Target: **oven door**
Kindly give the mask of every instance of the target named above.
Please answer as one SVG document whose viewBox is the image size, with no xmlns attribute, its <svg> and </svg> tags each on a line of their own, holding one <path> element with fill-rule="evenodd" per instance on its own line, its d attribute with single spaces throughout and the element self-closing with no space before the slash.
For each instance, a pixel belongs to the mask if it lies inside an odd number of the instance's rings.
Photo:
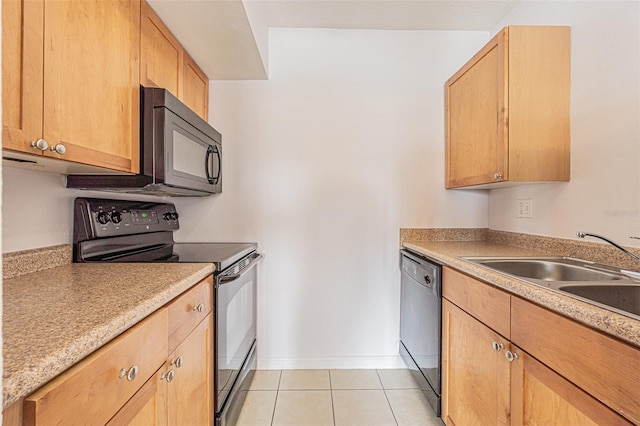
<svg viewBox="0 0 640 426">
<path fill-rule="evenodd" d="M 194 189 L 211 193 L 220 193 L 222 189 L 222 179 L 221 172 L 222 150 L 220 143 L 210 138 L 167 108 L 161 107 L 154 109 L 155 134 L 154 139 L 154 176 L 163 181 L 163 183 L 170 186 Z"/>
<path fill-rule="evenodd" d="M 224 410 L 229 410 L 227 400 L 233 401 L 235 392 L 241 387 L 242 383 L 237 383 L 239 376 L 242 380 L 247 374 L 239 375 L 256 339 L 256 317 L 257 263 L 262 259 L 263 255 L 254 253 L 231 266 L 221 274 L 216 277 L 216 307 L 215 311 L 216 319 L 215 377 L 216 391 L 216 413 L 220 414 Z"/>
</svg>

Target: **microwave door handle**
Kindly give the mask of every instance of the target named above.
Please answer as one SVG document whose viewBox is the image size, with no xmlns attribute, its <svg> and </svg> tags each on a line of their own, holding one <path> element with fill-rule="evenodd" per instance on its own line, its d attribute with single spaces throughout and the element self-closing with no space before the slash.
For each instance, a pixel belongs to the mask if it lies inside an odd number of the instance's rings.
<svg viewBox="0 0 640 426">
<path fill-rule="evenodd" d="M 217 173 L 215 177 L 214 176 L 212 184 L 218 184 L 220 178 L 221 170 L 221 157 L 220 152 L 217 146 L 212 146 L 213 150 L 213 151 L 216 155 L 217 159 L 217 165 L 218 165 L 217 169 Z"/>
<path fill-rule="evenodd" d="M 210 161 L 211 155 L 214 151 L 214 150 L 213 146 L 209 145 L 207 149 L 206 155 L 205 158 L 205 167 L 206 177 L 209 184 L 215 184 L 214 178 L 212 177 L 210 173 L 210 168 L 211 170 L 210 164 L 213 165 L 212 161 Z"/>
</svg>

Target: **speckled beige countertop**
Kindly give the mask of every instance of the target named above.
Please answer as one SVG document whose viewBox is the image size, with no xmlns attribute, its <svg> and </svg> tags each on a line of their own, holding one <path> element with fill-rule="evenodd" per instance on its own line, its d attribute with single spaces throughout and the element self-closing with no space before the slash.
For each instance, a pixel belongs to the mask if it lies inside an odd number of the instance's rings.
<svg viewBox="0 0 640 426">
<path fill-rule="evenodd" d="M 564 295 L 557 292 L 489 269 L 458 258 L 460 256 L 549 256 L 549 253 L 526 248 L 522 248 L 484 241 L 404 241 L 402 245 L 411 250 L 425 255 L 477 278 L 489 282 L 502 289 L 580 322 L 640 348 L 640 321 L 630 317 Z"/>
<path fill-rule="evenodd" d="M 164 264 L 111 264 L 69 264 L 4 280 L 3 287 L 3 342 L 4 346 L 3 395 L 3 408 L 22 398 L 129 328 L 213 272 L 213 264 L 168 263 Z"/>
</svg>

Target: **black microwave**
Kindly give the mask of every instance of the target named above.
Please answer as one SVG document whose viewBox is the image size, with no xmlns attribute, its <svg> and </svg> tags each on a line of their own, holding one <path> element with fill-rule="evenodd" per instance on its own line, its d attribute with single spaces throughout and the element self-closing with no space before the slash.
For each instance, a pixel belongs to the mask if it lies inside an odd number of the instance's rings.
<svg viewBox="0 0 640 426">
<path fill-rule="evenodd" d="M 222 192 L 222 138 L 220 133 L 174 96 L 167 89 L 141 87 L 141 128 L 140 143 L 141 175 L 71 175 L 67 177 L 67 187 L 117 192 L 138 193 L 172 196 L 205 196 Z"/>
</svg>

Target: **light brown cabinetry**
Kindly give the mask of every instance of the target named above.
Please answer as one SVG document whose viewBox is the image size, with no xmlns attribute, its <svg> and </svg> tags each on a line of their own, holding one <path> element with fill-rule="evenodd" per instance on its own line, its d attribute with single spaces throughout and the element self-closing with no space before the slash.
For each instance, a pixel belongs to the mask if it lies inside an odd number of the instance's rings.
<svg viewBox="0 0 640 426">
<path fill-rule="evenodd" d="M 141 1 L 141 28 L 140 51 L 140 82 L 143 86 L 164 88 L 170 91 L 176 98 L 181 96 L 181 79 L 183 74 L 184 50 L 179 42 L 146 2 Z"/>
<path fill-rule="evenodd" d="M 167 383 L 167 417 L 169 425 L 213 425 L 213 315 L 211 311 L 206 317 L 175 350 L 170 356 L 168 366 L 169 372 L 174 371 L 173 379 Z"/>
<path fill-rule="evenodd" d="M 194 60 L 185 52 L 184 59 L 184 72 L 182 101 L 206 121 L 208 121 L 209 80 L 202 70 L 198 66 Z"/>
<path fill-rule="evenodd" d="M 25 399 L 23 419 L 25 425 L 48 424 L 105 424 L 142 386 L 155 373 L 165 360 L 167 351 L 167 310 L 163 308 L 150 317 L 97 351 Z M 100 401 L 96 403 L 98 396 Z"/>
<path fill-rule="evenodd" d="M 492 349 L 493 342 L 498 342 L 504 346 L 506 339 L 472 317 L 445 299 L 442 308 L 443 322 L 443 391 L 442 418 L 448 424 L 464 425 L 469 424 L 509 424 L 509 393 L 510 367 L 503 354 Z"/>
<path fill-rule="evenodd" d="M 569 96 L 570 92 L 570 29 L 565 27 L 511 26 L 503 29 L 468 62 L 445 83 L 446 145 L 446 188 L 453 188 L 470 186 L 489 187 L 533 181 L 568 181 L 570 176 Z"/>
<path fill-rule="evenodd" d="M 137 172 L 139 168 L 139 44 L 140 3 L 135 0 L 45 2 L 39 1 L 3 1 L 3 148 L 33 154 L 126 172 Z M 33 147 L 31 143 L 43 138 L 48 146 Z"/>
<path fill-rule="evenodd" d="M 143 0 L 141 8 L 140 79 L 141 84 L 148 87 L 159 87 L 167 89 L 204 119 L 208 120 L 208 79 L 174 36 L 148 4 Z"/>
<path fill-rule="evenodd" d="M 213 423 L 213 296 L 213 280 L 210 276 L 179 297 L 45 385 L 25 399 L 20 414 L 20 402 L 4 411 L 10 416 L 3 421 L 4 425 L 72 424 L 153 425 L 176 425 L 181 424 L 208 425 Z"/>
<path fill-rule="evenodd" d="M 442 386 L 443 392 L 442 417 L 446 424 L 528 424 L 586 425 L 591 424 L 631 424 L 638 421 L 637 415 L 640 351 L 625 344 L 454 270 L 444 267 L 443 274 Z M 509 326 L 505 327 L 505 312 L 508 313 Z M 625 365 L 611 368 L 612 363 Z"/>
</svg>

